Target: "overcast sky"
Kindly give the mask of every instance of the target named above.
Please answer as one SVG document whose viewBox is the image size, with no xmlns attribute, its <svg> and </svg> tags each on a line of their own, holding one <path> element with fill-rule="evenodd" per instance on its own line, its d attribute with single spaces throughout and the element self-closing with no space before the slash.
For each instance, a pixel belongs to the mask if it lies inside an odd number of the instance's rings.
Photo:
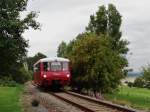
<svg viewBox="0 0 150 112">
<path fill-rule="evenodd" d="M 61 41 L 65 41 L 68 42 L 74 38 L 80 33 L 84 32 L 85 30 L 85 26 L 87 26 L 89 21 L 89 17 L 90 15 L 95 13 L 100 5 L 106 5 L 109 3 L 113 3 L 117 8 L 121 14 L 123 20 L 121 29 L 123 33 L 122 39 L 123 38 L 127 39 L 130 43 L 129 47 L 130 49 L 129 54 L 131 54 L 127 56 L 129 60 L 129 66 L 135 70 L 135 71 L 139 71 L 141 67 L 141 66 L 145 66 L 146 64 L 150 63 L 150 7 L 150 0 L 29 0 L 28 5 L 27 11 L 35 11 L 40 12 L 37 21 L 41 23 L 42 24 L 41 31 L 39 30 L 35 31 L 31 29 L 27 31 L 24 33 L 24 37 L 29 40 L 29 44 L 30 46 L 28 50 L 28 56 L 32 56 L 38 52 L 41 52 L 45 54 L 49 57 L 53 56 L 57 56 L 56 55 L 57 48 Z"/>
</svg>

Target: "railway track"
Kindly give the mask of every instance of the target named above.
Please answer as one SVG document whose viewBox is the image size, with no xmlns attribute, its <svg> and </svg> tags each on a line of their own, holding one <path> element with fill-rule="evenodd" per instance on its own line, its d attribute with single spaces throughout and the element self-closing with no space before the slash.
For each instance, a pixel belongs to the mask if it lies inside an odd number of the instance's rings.
<svg viewBox="0 0 150 112">
<path fill-rule="evenodd" d="M 86 112 L 136 112 L 135 110 L 127 108 L 126 107 L 114 104 L 113 104 L 109 102 L 99 100 L 86 96 L 82 95 L 72 92 L 65 92 L 53 93 L 51 92 L 50 94 L 56 97 L 73 105 L 77 107 Z"/>
</svg>

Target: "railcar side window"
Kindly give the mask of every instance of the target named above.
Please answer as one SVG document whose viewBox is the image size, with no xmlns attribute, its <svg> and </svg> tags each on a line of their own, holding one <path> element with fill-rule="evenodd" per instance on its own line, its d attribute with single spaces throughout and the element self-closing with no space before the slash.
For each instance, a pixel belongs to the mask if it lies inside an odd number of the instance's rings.
<svg viewBox="0 0 150 112">
<path fill-rule="evenodd" d="M 41 71 L 40 70 L 40 64 L 39 62 L 36 66 L 35 64 L 34 71 L 35 72 Z"/>
<path fill-rule="evenodd" d="M 36 67 L 38 66 L 34 66 L 34 72 L 36 72 L 38 68 Z"/>
<path fill-rule="evenodd" d="M 68 70 L 68 62 L 63 62 L 62 66 L 63 64 L 63 71 Z"/>
<path fill-rule="evenodd" d="M 51 71 L 60 71 L 62 69 L 61 64 L 60 62 L 51 62 Z"/>
</svg>

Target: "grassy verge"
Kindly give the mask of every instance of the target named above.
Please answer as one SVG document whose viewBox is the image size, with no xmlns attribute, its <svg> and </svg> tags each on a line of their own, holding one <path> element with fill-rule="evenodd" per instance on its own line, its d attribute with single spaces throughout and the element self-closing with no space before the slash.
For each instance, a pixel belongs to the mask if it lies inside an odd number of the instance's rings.
<svg viewBox="0 0 150 112">
<path fill-rule="evenodd" d="M 21 112 L 21 105 L 20 96 L 23 90 L 22 88 L 23 88 L 22 86 L 19 86 L 15 87 L 0 87 L 0 112 Z"/>
<path fill-rule="evenodd" d="M 111 94 L 106 94 L 104 95 L 106 99 L 113 101 L 117 103 L 118 103 L 131 106 L 131 107 L 143 109 L 150 109 L 150 91 L 149 89 L 141 88 L 136 88 L 134 87 L 130 88 L 126 86 L 123 86 L 119 88 L 120 90 L 121 91 Z"/>
</svg>

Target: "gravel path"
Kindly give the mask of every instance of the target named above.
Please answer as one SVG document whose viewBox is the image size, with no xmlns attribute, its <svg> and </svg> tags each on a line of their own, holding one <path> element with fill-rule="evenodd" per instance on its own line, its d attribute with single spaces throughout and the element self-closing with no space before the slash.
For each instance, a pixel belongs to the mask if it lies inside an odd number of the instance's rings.
<svg viewBox="0 0 150 112">
<path fill-rule="evenodd" d="M 23 105 L 23 112 L 84 112 L 79 109 L 59 99 L 58 99 L 51 95 L 45 92 L 43 92 L 41 91 L 31 84 L 31 82 L 29 82 L 25 84 L 25 87 L 22 99 Z M 36 106 L 32 106 L 32 101 L 35 100 L 39 102 L 39 105 L 35 107 Z"/>
</svg>

